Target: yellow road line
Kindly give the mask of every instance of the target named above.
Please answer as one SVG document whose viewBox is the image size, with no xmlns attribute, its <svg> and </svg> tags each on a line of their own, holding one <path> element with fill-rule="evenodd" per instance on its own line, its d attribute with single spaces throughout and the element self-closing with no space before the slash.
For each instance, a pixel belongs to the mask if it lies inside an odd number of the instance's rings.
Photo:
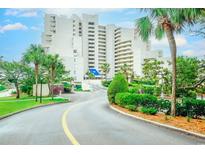
<svg viewBox="0 0 205 154">
<path fill-rule="evenodd" d="M 72 135 L 71 131 L 70 131 L 67 123 L 66 120 L 67 115 L 69 111 L 69 109 L 68 109 L 63 113 L 62 120 L 62 126 L 64 131 L 66 135 L 73 145 L 80 145 L 73 135 Z"/>
</svg>

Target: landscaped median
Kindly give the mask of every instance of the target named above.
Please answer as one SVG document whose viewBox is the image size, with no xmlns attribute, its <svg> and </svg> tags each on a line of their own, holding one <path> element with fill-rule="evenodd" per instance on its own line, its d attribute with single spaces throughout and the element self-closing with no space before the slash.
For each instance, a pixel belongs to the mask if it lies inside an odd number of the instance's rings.
<svg viewBox="0 0 205 154">
<path fill-rule="evenodd" d="M 13 98 L 15 97 L 3 97 L 5 98 L 0 98 L 0 118 L 4 117 L 8 115 L 25 110 L 36 107 L 41 106 L 47 105 L 51 104 L 64 103 L 68 102 L 69 100 L 65 98 L 56 97 L 52 100 L 53 99 L 49 97 L 45 98 L 42 99 L 42 103 L 38 102 L 35 102 L 35 99 L 32 97 L 25 97 L 18 99 Z"/>
<path fill-rule="evenodd" d="M 128 84 L 122 74 L 118 74 L 113 80 L 110 85 L 108 89 L 108 98 L 112 108 L 117 111 L 129 116 L 155 124 L 190 134 L 201 137 L 205 138 L 205 100 L 200 100 L 192 98 L 182 98 L 177 101 L 176 106 L 176 117 L 170 116 L 171 108 L 171 104 L 170 100 L 161 99 L 158 97 L 151 94 L 145 93 L 142 94 L 134 92 L 130 92 L 128 89 Z M 197 135 L 197 133 L 200 134 L 202 135 Z"/>
</svg>

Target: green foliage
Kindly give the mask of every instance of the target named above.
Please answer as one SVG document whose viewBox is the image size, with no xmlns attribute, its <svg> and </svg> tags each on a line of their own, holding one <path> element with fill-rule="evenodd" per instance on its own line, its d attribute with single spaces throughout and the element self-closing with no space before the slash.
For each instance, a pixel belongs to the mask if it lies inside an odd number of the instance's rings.
<svg viewBox="0 0 205 154">
<path fill-rule="evenodd" d="M 155 82 L 153 80 L 149 80 L 149 79 L 142 77 L 144 78 L 138 77 L 133 79 L 132 83 L 128 83 L 132 86 L 132 84 L 138 84 L 151 85 L 155 85 Z"/>
<path fill-rule="evenodd" d="M 64 90 L 65 93 L 70 93 L 72 89 L 72 84 L 68 82 L 63 82 Z"/>
<path fill-rule="evenodd" d="M 182 106 L 187 110 L 187 116 L 193 117 L 196 118 L 200 116 L 204 116 L 205 114 L 205 100 L 200 100 L 188 98 L 183 98 L 182 102 Z"/>
<path fill-rule="evenodd" d="M 159 99 L 158 102 L 158 110 L 165 113 L 166 114 L 170 114 L 171 106 L 171 102 L 168 100 L 163 99 Z"/>
<path fill-rule="evenodd" d="M 132 84 L 131 88 L 130 86 L 129 88 L 129 92 L 132 93 L 140 93 L 149 94 L 153 95 L 154 93 L 154 91 L 155 87 L 151 85 L 136 84 Z"/>
<path fill-rule="evenodd" d="M 137 109 L 136 105 L 126 105 L 125 108 L 131 111 L 137 111 Z"/>
<path fill-rule="evenodd" d="M 157 107 L 158 104 L 157 99 L 156 97 L 148 94 L 139 94 L 124 92 L 126 93 L 118 93 L 115 97 L 115 103 L 123 107 L 127 105 L 143 106 L 146 107 Z"/>
<path fill-rule="evenodd" d="M 0 85 L 0 91 L 2 91 L 6 89 L 7 88 L 3 85 Z"/>
<path fill-rule="evenodd" d="M 113 79 L 110 85 L 109 85 L 107 93 L 109 102 L 112 103 L 114 103 L 115 99 L 115 95 L 118 93 L 123 92 L 127 92 L 128 90 L 128 85 L 127 80 L 126 80 L 124 75 L 122 74 L 117 74 Z"/>
<path fill-rule="evenodd" d="M 106 81 L 108 80 L 104 80 L 103 79 L 102 84 L 104 87 L 109 87 L 110 83 L 111 85 L 112 80 Z"/>
<path fill-rule="evenodd" d="M 155 115 L 158 111 L 156 108 L 152 107 L 142 107 L 140 111 L 146 114 L 153 115 Z"/>
<path fill-rule="evenodd" d="M 138 104 L 137 105 L 138 102 L 136 100 L 137 95 L 136 94 L 132 94 L 127 92 L 123 92 L 121 93 L 117 93 L 115 97 L 115 103 L 119 105 L 120 106 L 125 107 L 127 105 L 133 105 L 137 106 Z"/>
</svg>

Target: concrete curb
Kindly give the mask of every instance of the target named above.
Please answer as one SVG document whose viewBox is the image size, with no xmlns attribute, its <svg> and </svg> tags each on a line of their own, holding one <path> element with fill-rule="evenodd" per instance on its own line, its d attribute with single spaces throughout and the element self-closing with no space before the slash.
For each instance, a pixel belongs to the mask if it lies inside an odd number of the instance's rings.
<svg viewBox="0 0 205 154">
<path fill-rule="evenodd" d="M 188 131 L 184 129 L 179 128 L 172 126 L 164 124 L 161 124 L 161 123 L 149 120 L 139 117 L 126 113 L 118 109 L 117 109 L 111 105 L 109 103 L 109 107 L 113 110 L 124 115 L 131 117 L 135 119 L 143 121 L 157 126 L 166 128 L 171 130 L 180 132 L 184 134 L 196 137 L 201 139 L 205 139 L 205 135 L 189 131 Z"/>
<path fill-rule="evenodd" d="M 49 106 L 51 106 L 61 104 L 65 104 L 70 102 L 59 102 L 61 103 L 56 103 L 41 105 L 35 106 L 30 108 L 15 112 L 2 116 L 0 116 L 0 120 L 4 119 L 17 114 L 23 112 L 30 110 L 32 110 L 38 108 Z"/>
</svg>

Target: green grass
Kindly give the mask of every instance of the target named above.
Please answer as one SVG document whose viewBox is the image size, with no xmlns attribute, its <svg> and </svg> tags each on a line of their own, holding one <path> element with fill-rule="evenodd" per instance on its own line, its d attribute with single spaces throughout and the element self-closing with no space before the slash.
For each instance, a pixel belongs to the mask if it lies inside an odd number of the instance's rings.
<svg viewBox="0 0 205 154">
<path fill-rule="evenodd" d="M 54 98 L 54 100 L 53 100 L 50 98 L 46 98 L 42 100 L 42 103 L 38 102 L 35 102 L 35 100 L 33 98 L 34 97 L 28 97 L 27 95 L 27 97 L 19 99 L 16 99 L 12 97 L 7 97 L 7 100 L 5 96 L 2 101 L 2 98 L 0 98 L 0 116 L 6 115 L 12 113 L 26 109 L 45 104 L 53 103 L 68 102 L 68 100 L 64 98 Z M 31 100 L 25 100 L 27 99 L 33 99 Z"/>
</svg>

